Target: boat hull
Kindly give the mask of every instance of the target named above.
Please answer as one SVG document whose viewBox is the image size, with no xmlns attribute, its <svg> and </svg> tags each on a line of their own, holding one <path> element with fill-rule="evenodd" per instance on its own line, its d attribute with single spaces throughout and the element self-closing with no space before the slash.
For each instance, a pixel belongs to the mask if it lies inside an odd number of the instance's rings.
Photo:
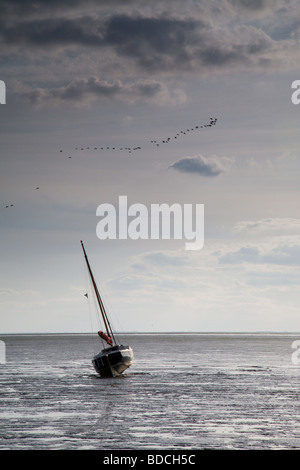
<svg viewBox="0 0 300 470">
<path fill-rule="evenodd" d="M 93 358 L 92 362 L 95 369 L 98 374 L 102 377 L 116 377 L 122 375 L 123 372 L 132 365 L 133 361 L 133 352 L 130 346 L 117 345 L 112 347 L 104 349 Z"/>
</svg>

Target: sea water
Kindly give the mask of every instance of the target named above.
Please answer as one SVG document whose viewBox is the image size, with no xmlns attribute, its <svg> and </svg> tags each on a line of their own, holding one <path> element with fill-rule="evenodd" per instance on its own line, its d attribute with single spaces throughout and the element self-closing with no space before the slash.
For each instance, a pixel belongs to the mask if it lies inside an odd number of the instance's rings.
<svg viewBox="0 0 300 470">
<path fill-rule="evenodd" d="M 5 343 L 6 359 L 0 365 L 0 421 L 0 449 L 15 450 L 152 449 L 300 449 L 300 365 L 292 361 L 292 344 L 300 335 L 280 334 L 143 334 L 121 335 L 122 342 L 133 347 L 135 358 L 134 365 L 118 378 L 102 379 L 95 372 L 91 363 L 92 356 L 101 346 L 93 335 L 7 335 L 0 338 Z"/>
</svg>

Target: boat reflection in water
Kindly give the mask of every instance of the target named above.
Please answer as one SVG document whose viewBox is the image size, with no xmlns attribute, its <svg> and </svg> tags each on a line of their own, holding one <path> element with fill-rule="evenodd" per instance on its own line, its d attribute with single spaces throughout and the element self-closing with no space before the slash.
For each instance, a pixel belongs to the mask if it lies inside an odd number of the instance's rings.
<svg viewBox="0 0 300 470">
<path fill-rule="evenodd" d="M 93 358 L 92 362 L 97 373 L 102 377 L 116 377 L 122 374 L 126 369 L 132 365 L 133 361 L 133 352 L 131 346 L 123 346 L 122 344 L 118 344 L 109 321 L 107 314 L 93 275 L 89 261 L 82 240 L 81 243 L 90 278 L 97 301 L 99 307 L 100 315 L 103 321 L 105 332 L 101 331 L 98 331 L 98 336 L 110 346 L 103 349 Z"/>
</svg>

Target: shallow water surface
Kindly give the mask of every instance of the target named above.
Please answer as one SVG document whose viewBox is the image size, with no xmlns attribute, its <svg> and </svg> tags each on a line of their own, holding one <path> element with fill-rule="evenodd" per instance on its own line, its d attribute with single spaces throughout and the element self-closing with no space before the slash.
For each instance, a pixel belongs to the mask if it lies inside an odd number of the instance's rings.
<svg viewBox="0 0 300 470">
<path fill-rule="evenodd" d="M 101 379 L 92 368 L 91 359 L 97 348 L 94 337 L 86 335 L 2 336 L 6 346 L 6 364 L 0 364 L 1 397 L 0 406 L 0 449 L 158 449 L 294 449 L 300 447 L 299 420 L 300 404 L 300 365 L 294 365 L 291 359 L 293 351 L 291 346 L 297 335 L 188 334 L 135 335 L 122 335 L 123 344 L 130 344 L 134 349 L 135 363 L 121 378 Z"/>
</svg>

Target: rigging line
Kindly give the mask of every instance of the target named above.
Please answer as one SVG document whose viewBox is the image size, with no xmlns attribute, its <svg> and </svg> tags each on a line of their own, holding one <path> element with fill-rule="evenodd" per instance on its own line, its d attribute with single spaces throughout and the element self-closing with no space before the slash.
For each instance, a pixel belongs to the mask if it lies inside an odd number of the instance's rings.
<svg viewBox="0 0 300 470">
<path fill-rule="evenodd" d="M 111 316 L 115 319 L 114 320 L 113 322 L 110 321 L 111 326 L 114 333 L 115 338 L 116 338 L 118 343 L 120 342 L 119 333 L 124 329 L 119 317 L 114 307 L 110 301 L 109 302 L 109 297 L 108 293 L 103 284 L 101 284 L 101 297 L 106 310 L 114 314 Z M 118 332 L 116 335 L 116 331 Z M 118 327 L 118 329 L 115 328 Z"/>
<path fill-rule="evenodd" d="M 91 289 L 94 307 L 94 316 L 96 323 L 96 331 L 103 330 L 103 327 L 101 322 L 101 318 L 99 314 L 98 313 L 98 305 L 95 293 L 94 292 L 91 278 L 89 277 L 89 281 Z M 105 343 L 104 342 L 100 336 L 98 336 L 99 340 L 101 341 L 102 347 L 103 348 L 105 347 Z M 94 333 L 94 328 L 93 331 Z"/>
<path fill-rule="evenodd" d="M 100 323 L 100 321 L 98 316 L 92 315 L 91 303 L 90 298 L 90 292 L 92 292 L 91 287 L 91 281 L 87 272 L 84 268 L 85 286 L 87 287 L 85 296 L 87 297 L 88 307 L 90 326 L 90 331 L 92 335 L 92 341 L 94 354 L 96 354 L 98 348 L 99 347 L 95 345 L 96 343 L 94 332 L 97 328 L 97 324 L 95 327 L 94 322 L 98 323 L 98 330 L 100 327 L 99 321 Z M 94 304 L 95 304 L 95 298 L 92 295 Z M 94 306 L 94 312 L 96 311 L 95 309 L 95 305 Z"/>
<path fill-rule="evenodd" d="M 93 287 L 99 306 L 103 319 L 105 326 L 107 334 L 109 334 L 109 329 L 106 321 L 106 317 L 104 313 L 105 312 L 102 306 L 102 304 L 99 292 L 93 276 L 92 270 L 91 269 L 90 264 L 87 257 L 84 246 L 82 240 L 81 243 L 84 254 L 85 259 L 90 277 Z"/>
<path fill-rule="evenodd" d="M 99 292 L 100 302 L 103 309 L 104 314 L 107 321 L 108 327 L 109 325 L 110 334 L 111 338 L 113 338 L 115 343 L 116 343 L 116 339 L 114 334 L 113 331 L 114 331 L 109 319 L 108 318 L 106 311 L 106 309 L 102 299 L 102 295 L 101 297 Z"/>
<path fill-rule="evenodd" d="M 117 315 L 110 301 L 109 300 L 109 296 L 105 288 L 103 283 L 100 283 L 101 287 L 100 289 L 101 295 L 101 300 L 105 310 L 105 312 L 109 311 L 110 313 L 112 312 L 114 313 L 113 317 L 120 323 Z M 117 333 L 116 335 L 116 325 L 115 321 L 113 322 L 110 320 L 108 320 L 111 329 L 112 335 L 116 344 L 120 342 L 119 334 Z"/>
<path fill-rule="evenodd" d="M 95 295 L 93 291 L 91 279 L 86 269 L 84 269 L 85 277 L 85 285 L 90 287 L 86 290 L 87 292 L 86 297 L 87 297 L 89 313 L 90 325 L 90 330 L 92 334 L 92 339 L 94 354 L 96 354 L 98 347 L 98 341 L 101 340 L 102 348 L 106 347 L 103 341 L 98 335 L 97 339 L 94 333 L 95 331 L 102 330 L 102 326 L 100 317 L 97 313 L 97 305 Z M 93 299 L 93 315 L 92 313 L 90 297 L 90 292 Z"/>
<path fill-rule="evenodd" d="M 107 335 L 111 337 L 115 343 L 116 345 L 116 341 L 112 331 L 112 329 L 107 316 L 100 294 L 93 275 L 87 255 L 82 240 L 81 243 L 85 259 L 89 273 L 97 299 L 98 303 L 102 316 L 105 326 Z"/>
<path fill-rule="evenodd" d="M 91 330 L 93 333 L 93 325 L 92 318 L 91 307 L 90 303 L 89 296 L 87 296 L 87 300 L 88 304 L 89 315 Z M 95 337 L 96 336 L 92 335 L 92 339 L 94 354 L 96 353 L 95 341 Z"/>
</svg>

